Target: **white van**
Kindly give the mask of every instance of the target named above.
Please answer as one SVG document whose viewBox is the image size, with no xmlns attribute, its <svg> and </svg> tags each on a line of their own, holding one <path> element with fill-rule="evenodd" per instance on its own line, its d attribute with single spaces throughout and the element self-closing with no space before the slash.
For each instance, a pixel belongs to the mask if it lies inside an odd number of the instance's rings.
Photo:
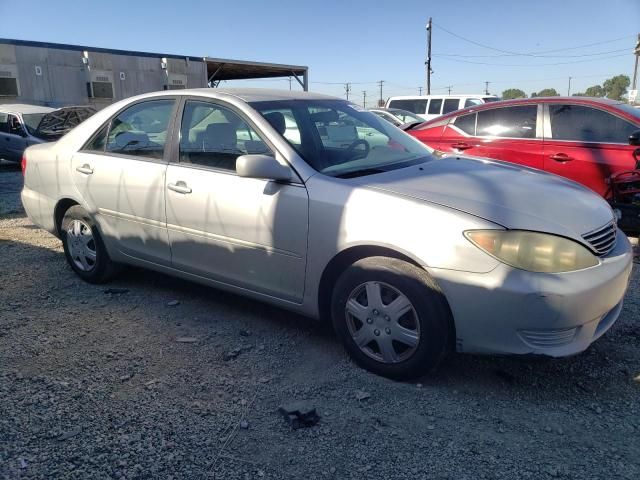
<svg viewBox="0 0 640 480">
<path fill-rule="evenodd" d="M 427 120 L 431 119 L 450 112 L 464 108 L 489 102 L 500 100 L 500 98 L 494 95 L 474 94 L 466 94 L 464 95 L 435 95 L 413 96 L 398 96 L 390 97 L 387 101 L 385 107 L 407 110 Z"/>
</svg>

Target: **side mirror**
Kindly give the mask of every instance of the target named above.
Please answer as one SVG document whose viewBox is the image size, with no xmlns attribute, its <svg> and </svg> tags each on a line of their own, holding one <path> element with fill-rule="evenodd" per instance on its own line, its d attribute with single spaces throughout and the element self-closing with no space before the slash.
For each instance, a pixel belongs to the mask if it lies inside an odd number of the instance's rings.
<svg viewBox="0 0 640 480">
<path fill-rule="evenodd" d="M 640 146 L 640 130 L 636 130 L 638 131 L 633 132 L 628 138 L 629 145 L 636 146 Z"/>
<path fill-rule="evenodd" d="M 291 171 L 289 167 L 281 165 L 274 157 L 262 154 L 246 154 L 238 157 L 236 161 L 236 170 L 239 176 L 250 178 L 256 178 L 280 181 L 286 181 L 291 179 Z"/>
</svg>

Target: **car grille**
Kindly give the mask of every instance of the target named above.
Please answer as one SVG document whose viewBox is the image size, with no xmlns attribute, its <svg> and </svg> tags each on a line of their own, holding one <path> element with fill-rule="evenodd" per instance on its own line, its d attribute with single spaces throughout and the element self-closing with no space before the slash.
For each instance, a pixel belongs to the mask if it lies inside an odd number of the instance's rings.
<svg viewBox="0 0 640 480">
<path fill-rule="evenodd" d="M 617 229 L 615 221 L 610 223 L 591 232 L 587 233 L 582 236 L 583 238 L 599 256 L 605 256 L 615 247 L 616 241 L 616 233 Z"/>
</svg>

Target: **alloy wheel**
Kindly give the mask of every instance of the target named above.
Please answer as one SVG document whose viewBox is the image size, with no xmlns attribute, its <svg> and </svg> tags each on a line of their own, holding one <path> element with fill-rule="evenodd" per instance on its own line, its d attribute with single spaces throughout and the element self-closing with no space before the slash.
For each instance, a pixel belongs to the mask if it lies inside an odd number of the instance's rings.
<svg viewBox="0 0 640 480">
<path fill-rule="evenodd" d="M 67 238 L 67 245 L 70 256 L 75 266 L 81 271 L 88 272 L 95 268 L 97 257 L 95 239 L 91 227 L 81 220 L 75 219 L 70 222 L 67 228 L 66 234 Z"/>
</svg>

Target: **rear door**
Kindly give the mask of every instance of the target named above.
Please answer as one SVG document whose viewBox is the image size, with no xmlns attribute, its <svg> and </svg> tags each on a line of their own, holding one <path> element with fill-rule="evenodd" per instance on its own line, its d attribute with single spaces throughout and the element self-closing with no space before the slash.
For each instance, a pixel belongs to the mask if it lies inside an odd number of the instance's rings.
<svg viewBox="0 0 640 480">
<path fill-rule="evenodd" d="M 566 104 L 545 104 L 544 167 L 546 171 L 567 177 L 588 187 L 603 196 L 609 196 L 608 179 L 613 173 L 635 169 L 635 162 L 632 154 L 635 147 L 628 145 L 628 136 L 639 127 L 609 111 L 588 105 Z"/>
<path fill-rule="evenodd" d="M 537 104 L 528 104 L 488 109 L 483 109 L 455 117 L 445 128 L 439 143 L 443 151 L 458 152 L 500 160 L 507 161 L 539 169 L 543 169 L 542 118 L 542 110 Z"/>
<path fill-rule="evenodd" d="M 172 97 L 159 97 L 134 103 L 118 113 L 72 158 L 72 173 L 74 182 L 86 206 L 99 224 L 102 233 L 112 240 L 121 254 L 141 260 L 164 265 L 170 265 L 170 252 L 166 226 L 165 203 L 165 177 L 169 155 L 165 151 L 168 135 L 175 117 L 176 100 Z"/>
</svg>

